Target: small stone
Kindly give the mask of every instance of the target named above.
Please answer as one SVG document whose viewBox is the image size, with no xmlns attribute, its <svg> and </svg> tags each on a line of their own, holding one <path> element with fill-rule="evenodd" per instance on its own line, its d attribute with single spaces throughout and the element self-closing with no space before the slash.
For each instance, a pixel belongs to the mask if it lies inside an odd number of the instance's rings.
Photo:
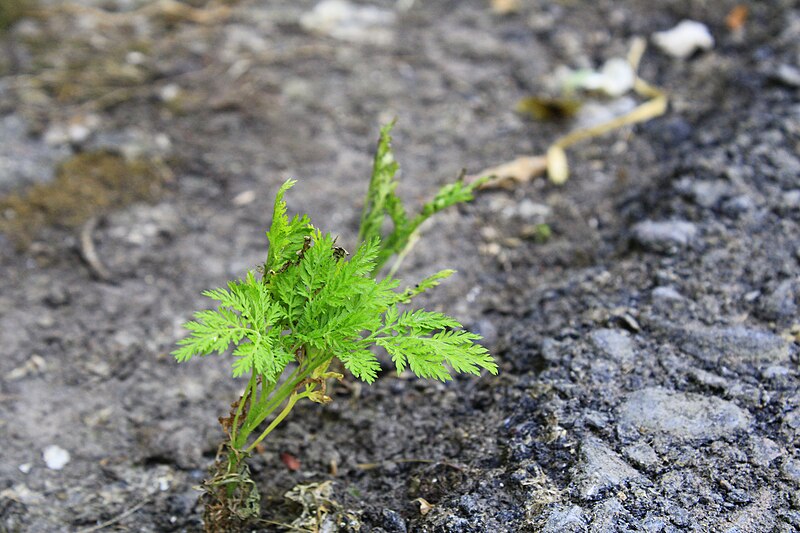
<svg viewBox="0 0 800 533">
<path fill-rule="evenodd" d="M 594 331 L 590 335 L 590 341 L 600 353 L 622 364 L 628 363 L 632 363 L 635 357 L 634 345 L 630 337 L 626 334 L 616 330 L 610 329 L 599 329 Z"/>
<path fill-rule="evenodd" d="M 581 498 L 588 500 L 596 499 L 602 492 L 618 486 L 627 481 L 640 479 L 641 475 L 603 442 L 597 438 L 589 437 L 582 442 L 580 450 L 581 459 L 574 471 L 573 480 L 577 487 Z"/>
<path fill-rule="evenodd" d="M 781 466 L 781 473 L 785 479 L 791 481 L 795 484 L 800 485 L 800 460 L 790 458 L 786 458 Z"/>
<path fill-rule="evenodd" d="M 673 330 L 672 335 L 674 340 L 681 350 L 703 361 L 716 364 L 723 364 L 739 367 L 746 364 L 753 365 L 765 365 L 786 363 L 789 359 L 789 347 L 785 340 L 770 332 L 737 326 L 724 328 L 692 325 L 687 327 Z"/>
<path fill-rule="evenodd" d="M 778 80 L 786 85 L 793 87 L 800 87 L 800 69 L 794 66 L 787 64 L 781 64 L 777 69 L 775 76 Z"/>
<path fill-rule="evenodd" d="M 700 368 L 691 368 L 688 375 L 696 382 L 709 388 L 723 390 L 727 389 L 729 384 L 728 380 L 723 377 Z"/>
<path fill-rule="evenodd" d="M 707 26 L 699 22 L 688 20 L 683 20 L 676 26 L 669 30 L 661 32 L 657 32 L 652 35 L 652 40 L 655 45 L 667 54 L 675 58 L 684 59 L 690 57 L 696 50 L 709 50 L 713 48 L 714 44 L 714 39 Z"/>
<path fill-rule="evenodd" d="M 68 451 L 57 445 L 50 445 L 45 448 L 42 455 L 47 467 L 52 470 L 62 470 L 70 460 L 70 455 Z"/>
<path fill-rule="evenodd" d="M 761 374 L 763 378 L 768 379 L 775 379 L 791 375 L 791 369 L 787 367 L 779 365 L 773 365 L 764 369 Z"/>
<path fill-rule="evenodd" d="M 33 465 L 30 463 L 23 463 L 18 466 L 18 470 L 24 474 L 27 474 L 31 472 Z"/>
<path fill-rule="evenodd" d="M 782 194 L 781 201 L 784 206 L 791 209 L 800 208 L 800 189 L 795 189 Z"/>
<path fill-rule="evenodd" d="M 749 456 L 750 462 L 755 465 L 763 467 L 769 467 L 772 462 L 783 454 L 781 447 L 774 441 L 768 438 L 764 437 L 751 436 L 748 440 Z"/>
<path fill-rule="evenodd" d="M 162 87 L 159 92 L 159 97 L 162 101 L 167 103 L 175 101 L 180 95 L 181 89 L 179 85 L 172 83 L 174 84 L 168 84 Z"/>
<path fill-rule="evenodd" d="M 677 220 L 671 221 L 644 221 L 636 224 L 632 229 L 633 239 L 646 249 L 655 252 L 674 253 L 680 248 L 685 248 L 696 238 L 698 231 L 696 225 L 690 222 Z"/>
<path fill-rule="evenodd" d="M 748 428 L 751 420 L 750 415 L 731 402 L 717 398 L 696 394 L 678 392 L 658 387 L 640 389 L 631 393 L 626 401 L 621 404 L 617 411 L 619 424 L 637 428 L 640 433 L 647 433 L 684 440 L 710 440 L 720 438 Z"/>
<path fill-rule="evenodd" d="M 651 468 L 660 466 L 661 460 L 651 446 L 643 442 L 637 442 L 624 448 L 623 453 L 627 458 L 637 465 L 646 468 Z"/>
<path fill-rule="evenodd" d="M 381 515 L 382 522 L 381 525 L 385 531 L 392 533 L 407 533 L 407 526 L 405 520 L 395 511 L 388 509 L 383 509 Z"/>
<path fill-rule="evenodd" d="M 760 314 L 764 319 L 778 321 L 776 320 L 790 319 L 796 316 L 798 311 L 798 306 L 796 302 L 798 290 L 798 283 L 792 279 L 787 279 L 779 284 L 773 291 L 762 298 L 760 304 Z"/>
<path fill-rule="evenodd" d="M 676 290 L 672 287 L 666 286 L 660 286 L 652 289 L 651 295 L 654 300 L 658 300 L 666 302 L 673 302 L 683 300 L 683 296 Z"/>
<path fill-rule="evenodd" d="M 548 509 L 546 517 L 543 521 L 544 525 L 541 530 L 542 533 L 577 533 L 586 531 L 586 522 L 583 509 L 576 505 L 568 507 L 562 504 L 557 504 Z"/>
</svg>

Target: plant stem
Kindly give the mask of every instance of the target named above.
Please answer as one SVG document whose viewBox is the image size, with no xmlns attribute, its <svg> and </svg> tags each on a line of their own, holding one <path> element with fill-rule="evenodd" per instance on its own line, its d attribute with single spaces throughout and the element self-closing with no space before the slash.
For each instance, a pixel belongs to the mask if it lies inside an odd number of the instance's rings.
<svg viewBox="0 0 800 533">
<path fill-rule="evenodd" d="M 252 406 L 242 426 L 235 439 L 231 440 L 232 444 L 235 449 L 243 449 L 249 436 L 272 412 L 276 410 L 295 389 L 300 383 L 310 375 L 312 370 L 299 368 L 276 390 L 271 392 L 272 385 L 263 391 L 256 405 Z"/>
<path fill-rule="evenodd" d="M 307 391 L 302 393 L 293 393 L 290 397 L 288 402 L 282 411 L 278 415 L 254 442 L 244 450 L 247 453 L 251 452 L 262 440 L 272 432 L 289 413 L 297 402 L 301 399 L 309 397 L 310 393 Z"/>
<path fill-rule="evenodd" d="M 239 423 L 239 419 L 243 410 L 245 404 L 248 400 L 248 392 L 250 392 L 251 399 L 250 403 L 252 408 L 252 392 L 254 391 L 256 382 L 256 374 L 253 372 L 243 393 L 240 399 L 235 413 L 230 436 L 231 442 L 235 442 Z"/>
</svg>

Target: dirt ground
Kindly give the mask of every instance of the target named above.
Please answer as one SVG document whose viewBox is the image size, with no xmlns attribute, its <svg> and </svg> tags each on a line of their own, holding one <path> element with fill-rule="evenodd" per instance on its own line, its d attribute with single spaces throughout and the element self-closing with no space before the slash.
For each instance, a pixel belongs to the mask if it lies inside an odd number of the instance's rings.
<svg viewBox="0 0 800 533">
<path fill-rule="evenodd" d="M 379 126 L 396 117 L 394 149 L 402 168 L 401 196 L 417 205 L 465 168 L 469 173 L 544 150 L 582 118 L 539 122 L 514 111 L 522 97 L 546 94 L 558 68 L 597 68 L 610 57 L 625 57 L 635 36 L 649 37 L 688 18 L 708 25 L 714 48 L 677 59 L 650 45 L 641 61 L 640 76 L 669 94 L 670 108 L 662 117 L 579 144 L 569 151 L 572 174 L 562 187 L 541 178 L 506 189 L 481 192 L 472 204 L 438 214 L 400 272 L 409 283 L 445 267 L 460 271 L 424 301 L 426 308 L 445 310 L 482 335 L 501 367 L 501 374 L 434 384 L 386 371 L 372 387 L 349 380 L 335 389 L 333 404 L 300 406 L 251 463 L 263 497 L 263 532 L 307 514 L 307 530 L 381 532 L 784 532 L 800 530 L 800 394 L 798 387 L 800 213 L 800 9 L 794 1 L 524 1 L 504 15 L 483 0 L 358 2 L 341 21 L 320 20 L 316 1 L 150 2 L 135 0 L 44 1 L 0 35 L 0 407 L 0 532 L 201 531 L 197 490 L 223 436 L 218 421 L 244 385 L 230 377 L 230 358 L 214 357 L 179 365 L 168 355 L 191 313 L 208 305 L 199 292 L 243 275 L 266 258 L 265 237 L 274 193 L 287 176 L 300 179 L 287 198 L 290 211 L 305 213 L 352 249 Z M 307 487 L 305 507 L 284 497 L 296 486 Z M 725 20 L 738 3 L 749 8 L 744 20 Z M 594 97 L 595 114 L 620 101 Z"/>
</svg>

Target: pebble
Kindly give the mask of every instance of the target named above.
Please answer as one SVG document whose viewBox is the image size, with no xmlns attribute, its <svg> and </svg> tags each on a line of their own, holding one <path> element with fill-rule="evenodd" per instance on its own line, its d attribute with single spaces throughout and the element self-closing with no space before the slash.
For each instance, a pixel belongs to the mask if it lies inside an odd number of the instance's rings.
<svg viewBox="0 0 800 533">
<path fill-rule="evenodd" d="M 653 448 L 649 444 L 642 442 L 637 442 L 624 448 L 623 452 L 626 457 L 635 464 L 644 468 L 651 468 L 660 466 L 661 461 Z"/>
<path fill-rule="evenodd" d="M 57 445 L 50 445 L 43 449 L 42 456 L 48 469 L 55 470 L 61 470 L 70 462 L 70 455 L 68 451 Z"/>
<path fill-rule="evenodd" d="M 546 518 L 544 520 L 544 525 L 541 530 L 542 533 L 576 533 L 586 531 L 586 520 L 583 509 L 576 505 L 568 507 L 562 504 L 557 504 L 550 508 Z"/>
<path fill-rule="evenodd" d="M 694 203 L 705 208 L 713 208 L 719 204 L 725 197 L 730 196 L 731 186 L 726 182 L 722 180 L 698 180 L 690 178 L 682 178 L 675 186 L 676 190 L 682 194 L 692 199 Z"/>
<path fill-rule="evenodd" d="M 728 380 L 723 377 L 700 368 L 693 368 L 689 370 L 688 375 L 696 382 L 712 389 L 717 389 L 724 390 L 728 388 L 729 384 Z"/>
<path fill-rule="evenodd" d="M 652 289 L 651 295 L 654 300 L 658 300 L 666 302 L 672 301 L 673 302 L 682 300 L 683 296 L 674 288 L 669 286 L 660 286 Z"/>
<path fill-rule="evenodd" d="M 726 436 L 749 427 L 751 419 L 750 415 L 731 402 L 717 398 L 696 394 L 678 392 L 659 387 L 636 390 L 618 408 L 618 422 L 620 426 L 628 425 L 637 428 L 640 433 L 650 433 L 685 440 L 710 440 Z"/>
<path fill-rule="evenodd" d="M 760 316 L 767 320 L 781 320 L 790 319 L 797 316 L 798 308 L 797 303 L 798 283 L 792 279 L 787 279 L 779 284 L 773 291 L 762 298 L 760 304 Z"/>
<path fill-rule="evenodd" d="M 748 440 L 748 445 L 749 451 L 748 456 L 751 463 L 758 466 L 765 467 L 769 467 L 772 462 L 783 454 L 781 447 L 774 441 L 765 437 L 751 436 Z"/>
<path fill-rule="evenodd" d="M 796 459 L 787 458 L 781 465 L 781 473 L 785 479 L 791 481 L 795 484 L 800 485 L 800 461 Z"/>
<path fill-rule="evenodd" d="M 69 155 L 69 149 L 65 147 L 54 147 L 33 138 L 29 135 L 28 124 L 15 114 L 0 118 L 0 179 L 0 191 L 6 191 L 38 183 L 44 183 L 50 181 L 53 176 L 53 169 L 59 161 Z"/>
<path fill-rule="evenodd" d="M 800 87 L 800 69 L 794 66 L 787 64 L 781 64 L 777 69 L 776 74 L 776 78 L 783 83 L 789 86 L 796 87 Z"/>
<path fill-rule="evenodd" d="M 657 32 L 652 35 L 652 41 L 657 47 L 670 56 L 681 59 L 687 58 L 698 50 L 709 50 L 713 48 L 714 44 L 714 39 L 707 26 L 699 22 L 690 20 L 683 20 L 675 27 L 667 31 Z"/>
<path fill-rule="evenodd" d="M 632 231 L 634 240 L 647 250 L 666 253 L 674 253 L 680 248 L 685 248 L 696 238 L 698 231 L 697 226 L 691 222 L 678 220 L 668 221 L 648 221 L 640 222 L 633 226 Z"/>
<path fill-rule="evenodd" d="M 589 437 L 582 442 L 580 450 L 580 460 L 573 475 L 573 481 L 576 485 L 581 498 L 585 500 L 592 500 L 598 497 L 602 492 L 618 486 L 627 481 L 641 479 L 641 475 L 603 442 L 595 437 Z"/>
<path fill-rule="evenodd" d="M 635 355 L 634 346 L 630 337 L 626 334 L 616 330 L 610 329 L 599 329 L 594 331 L 590 335 L 590 340 L 596 349 L 604 355 L 622 364 L 633 362 Z"/>
<path fill-rule="evenodd" d="M 738 367 L 745 365 L 764 365 L 786 363 L 789 358 L 789 347 L 785 340 L 771 332 L 747 328 L 742 326 L 722 327 L 689 326 L 684 328 L 676 329 L 673 333 L 674 339 L 682 351 L 709 363 L 722 364 Z"/>
</svg>

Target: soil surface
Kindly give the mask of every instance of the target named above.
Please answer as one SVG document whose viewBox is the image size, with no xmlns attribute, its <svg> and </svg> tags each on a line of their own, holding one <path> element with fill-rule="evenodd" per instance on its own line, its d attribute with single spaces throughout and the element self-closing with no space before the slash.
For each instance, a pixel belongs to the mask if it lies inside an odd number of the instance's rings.
<svg viewBox="0 0 800 533">
<path fill-rule="evenodd" d="M 445 310 L 482 335 L 501 366 L 501 374 L 434 384 L 386 371 L 372 387 L 349 380 L 335 388 L 331 406 L 301 405 L 252 461 L 253 475 L 263 494 L 261 531 L 276 531 L 306 513 L 308 530 L 369 532 L 796 531 L 800 528 L 800 393 L 798 389 L 798 309 L 800 242 L 800 9 L 790 0 L 750 2 L 746 18 L 726 18 L 739 1 L 524 1 L 504 15 L 484 1 L 328 3 L 344 17 L 324 16 L 314 1 L 158 2 L 119 0 L 41 1 L 12 25 L 0 20 L 0 278 L 0 530 L 12 532 L 103 531 L 202 531 L 197 489 L 223 437 L 218 421 L 245 384 L 230 378 L 230 357 L 213 357 L 179 365 L 168 355 L 192 312 L 209 304 L 199 293 L 243 275 L 266 257 L 265 237 L 274 193 L 287 176 L 300 179 L 287 198 L 291 212 L 305 212 L 352 250 L 379 125 L 397 117 L 394 147 L 402 169 L 401 196 L 416 206 L 455 176 L 539 153 L 583 118 L 541 122 L 514 112 L 521 98 L 547 93 L 558 68 L 600 67 L 608 58 L 626 56 L 633 38 L 672 28 L 684 18 L 707 24 L 715 47 L 680 60 L 650 45 L 641 61 L 640 76 L 669 94 L 670 108 L 664 116 L 570 148 L 571 178 L 561 187 L 541 179 L 480 193 L 473 203 L 435 216 L 400 273 L 409 284 L 445 267 L 460 271 L 423 301 L 427 308 Z M 619 101 L 592 97 L 595 113 L 614 108 Z"/>
</svg>

